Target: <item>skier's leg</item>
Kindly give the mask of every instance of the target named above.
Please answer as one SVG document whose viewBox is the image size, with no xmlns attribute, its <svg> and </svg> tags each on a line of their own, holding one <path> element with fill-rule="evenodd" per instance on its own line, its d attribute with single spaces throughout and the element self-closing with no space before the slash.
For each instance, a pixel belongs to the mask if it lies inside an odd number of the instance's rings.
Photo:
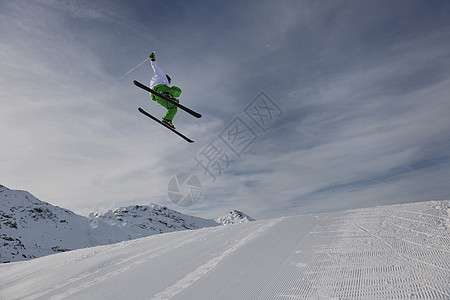
<svg viewBox="0 0 450 300">
<path fill-rule="evenodd" d="M 168 120 L 172 121 L 174 118 L 177 112 L 177 107 L 175 105 L 171 104 L 172 105 L 168 110 L 164 117 L 167 121 Z"/>
<path fill-rule="evenodd" d="M 152 87 L 152 89 L 161 94 L 169 93 L 171 88 L 164 84 L 159 84 Z M 154 100 L 157 100 L 159 97 L 153 94 L 151 94 L 151 98 Z"/>
<path fill-rule="evenodd" d="M 179 97 L 181 93 L 181 89 L 180 88 L 176 86 L 172 86 L 171 88 L 170 86 L 170 90 L 169 93 L 175 98 Z"/>
<path fill-rule="evenodd" d="M 164 119 L 172 121 L 177 112 L 177 106 L 176 106 L 169 102 L 161 98 L 157 97 L 157 103 L 158 103 L 167 109 L 167 111 L 164 117 Z"/>
<path fill-rule="evenodd" d="M 164 119 L 171 121 L 172 121 L 177 112 L 177 106 L 159 97 L 155 97 L 153 94 L 152 99 L 156 100 L 157 102 L 168 110 L 165 116 L 164 115 Z M 162 84 L 154 87 L 154 89 L 158 92 L 162 94 L 168 93 L 169 94 L 173 97 L 179 96 L 181 93 L 181 89 L 177 87 L 169 87 L 166 85 Z M 174 98 L 175 101 L 179 101 L 178 100 Z"/>
</svg>

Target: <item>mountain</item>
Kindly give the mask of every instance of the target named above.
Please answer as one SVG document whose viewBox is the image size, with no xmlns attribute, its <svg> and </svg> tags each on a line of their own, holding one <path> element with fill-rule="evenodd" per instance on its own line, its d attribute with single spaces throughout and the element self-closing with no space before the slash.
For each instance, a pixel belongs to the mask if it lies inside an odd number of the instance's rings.
<svg viewBox="0 0 450 300">
<path fill-rule="evenodd" d="M 0 264 L 0 299 L 211 299 L 427 299 L 450 299 L 450 201 L 430 201 L 426 202 L 368 208 L 328 213 L 294 216 L 244 223 L 233 226 L 217 226 L 203 229 L 166 233 L 114 244 L 76 250 L 10 264 Z"/>
<path fill-rule="evenodd" d="M 255 220 L 242 212 L 241 212 L 237 210 L 232 211 L 226 215 L 216 219 L 216 222 L 223 225 L 238 224 L 252 221 L 256 221 Z"/>
<path fill-rule="evenodd" d="M 200 218 L 183 214 L 179 212 L 169 209 L 166 207 L 153 204 L 149 206 L 136 205 L 127 207 L 118 208 L 109 211 L 103 214 L 97 212 L 90 215 L 91 220 L 98 220 L 114 227 L 123 228 L 127 228 L 133 238 L 168 232 L 183 230 L 199 229 L 199 228 L 216 226 L 219 224 L 213 220 Z"/>
<path fill-rule="evenodd" d="M 225 223 L 209 219 L 200 218 L 183 214 L 165 207 L 154 204 L 147 206 L 136 205 L 114 209 L 102 214 L 98 212 L 90 214 L 89 218 L 78 215 L 69 210 L 52 205 L 38 199 L 26 191 L 11 190 L 0 184 L 0 245 L 0 262 L 8 262 L 25 260 L 61 252 L 100 245 L 110 244 L 157 234 L 183 230 L 189 230 L 217 226 Z M 243 221 L 235 216 L 226 223 L 233 222 L 237 223 Z"/>
<path fill-rule="evenodd" d="M 111 228 L 105 224 L 99 223 L 94 227 L 88 218 L 78 215 L 69 210 L 54 206 L 39 200 L 28 192 L 24 191 L 10 190 L 4 186 L 0 186 L 0 241 L 2 245 L 0 253 L 0 262 L 5 262 L 23 260 L 75 249 L 122 241 L 128 239 L 125 231 Z"/>
</svg>

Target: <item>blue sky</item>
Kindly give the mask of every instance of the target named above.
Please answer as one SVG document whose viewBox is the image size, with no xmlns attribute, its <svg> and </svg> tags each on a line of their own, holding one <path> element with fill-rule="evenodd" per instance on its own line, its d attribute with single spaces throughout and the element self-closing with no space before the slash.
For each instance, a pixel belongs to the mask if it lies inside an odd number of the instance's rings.
<svg viewBox="0 0 450 300">
<path fill-rule="evenodd" d="M 256 219 L 417 201 L 450 199 L 450 100 L 450 4 L 446 1 L 166 1 L 40 1 L 0 1 L 0 137 L 0 183 L 10 188 L 28 190 L 42 200 L 84 214 L 126 205 L 156 203 L 197 216 L 216 217 L 238 208 Z M 154 49 L 160 65 L 182 89 L 181 102 L 202 113 L 200 120 L 180 111 L 173 121 L 179 130 L 196 141 L 190 144 L 136 112 L 138 106 L 154 114 L 161 117 L 165 111 L 149 101 L 149 95 L 132 84 L 133 78 L 148 84 L 153 73 L 148 62 L 122 79 L 123 74 L 146 58 Z M 168 182 L 178 173 L 192 173 L 202 181 L 203 193 L 198 203 L 186 208 L 175 206 L 167 196 Z M 197 162 L 216 153 L 207 173 Z M 266 121 L 261 128 L 251 117 Z M 233 129 L 243 133 L 233 138 Z M 274 110 L 264 110 L 264 102 Z"/>
</svg>

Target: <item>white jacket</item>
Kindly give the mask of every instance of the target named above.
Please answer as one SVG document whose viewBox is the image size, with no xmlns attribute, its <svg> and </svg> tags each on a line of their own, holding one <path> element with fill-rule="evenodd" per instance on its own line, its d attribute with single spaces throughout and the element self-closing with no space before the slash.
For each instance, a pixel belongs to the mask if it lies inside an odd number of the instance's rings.
<svg viewBox="0 0 450 300">
<path fill-rule="evenodd" d="M 152 78 L 150 82 L 150 88 L 152 88 L 157 85 L 162 84 L 169 86 L 169 83 L 165 72 L 157 65 L 156 61 L 151 61 L 151 65 L 153 70 L 155 74 Z"/>
</svg>

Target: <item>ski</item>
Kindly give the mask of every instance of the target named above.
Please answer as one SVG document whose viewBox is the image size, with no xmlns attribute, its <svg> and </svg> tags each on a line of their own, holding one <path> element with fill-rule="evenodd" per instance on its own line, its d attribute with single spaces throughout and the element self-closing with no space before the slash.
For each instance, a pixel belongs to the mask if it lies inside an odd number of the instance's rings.
<svg viewBox="0 0 450 300">
<path fill-rule="evenodd" d="M 175 105 L 181 109 L 192 115 L 197 118 L 201 118 L 202 116 L 200 113 L 196 112 L 185 106 L 159 93 L 147 86 L 141 83 L 136 80 L 133 81 L 135 85 L 151 93 Z"/>
<path fill-rule="evenodd" d="M 184 139 L 188 142 L 190 143 L 195 142 L 179 132 L 175 129 L 165 124 L 160 120 L 139 107 L 138 109 L 139 111 L 140 112 L 150 118 L 159 123 Z"/>
</svg>

